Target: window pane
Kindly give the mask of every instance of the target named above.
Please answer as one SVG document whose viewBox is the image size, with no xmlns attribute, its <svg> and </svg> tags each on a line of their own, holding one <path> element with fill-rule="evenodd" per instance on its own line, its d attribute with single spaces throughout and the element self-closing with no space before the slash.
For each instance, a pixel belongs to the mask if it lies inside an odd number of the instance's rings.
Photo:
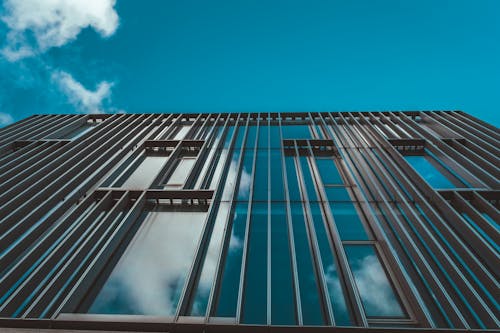
<svg viewBox="0 0 500 333">
<path fill-rule="evenodd" d="M 249 235 L 244 294 L 242 318 L 243 323 L 254 324 L 267 324 L 267 238 L 268 218 L 268 204 L 267 203 L 253 203 L 252 206 Z"/>
<path fill-rule="evenodd" d="M 300 189 L 299 188 L 297 174 L 294 161 L 294 157 L 292 156 L 287 156 L 286 155 L 285 160 L 287 175 L 289 198 L 290 201 L 301 201 Z"/>
<path fill-rule="evenodd" d="M 239 179 L 239 188 L 237 194 L 237 200 L 249 200 L 250 187 L 252 180 L 253 161 L 254 151 L 252 150 L 246 150 L 243 157 L 241 173 Z"/>
<path fill-rule="evenodd" d="M 284 125 L 282 128 L 283 134 L 283 138 L 286 139 L 312 139 L 312 137 L 311 133 L 307 124 L 302 124 L 298 125 Z"/>
<path fill-rule="evenodd" d="M 304 325 L 321 325 L 325 324 L 320 303 L 319 289 L 312 259 L 304 217 L 303 208 L 301 203 L 292 203 L 291 208 L 294 239 L 300 293 L 303 321 Z"/>
<path fill-rule="evenodd" d="M 349 240 L 369 240 L 368 236 L 355 208 L 354 204 L 350 202 L 330 202 L 330 208 L 339 234 L 342 241 Z"/>
<path fill-rule="evenodd" d="M 141 163 L 133 172 L 123 184 L 121 187 L 139 189 L 147 189 L 151 184 L 158 174 L 166 161 L 167 157 L 161 156 L 145 156 Z"/>
<path fill-rule="evenodd" d="M 190 173 L 191 170 L 196 161 L 196 158 L 181 158 L 178 163 L 174 171 L 165 185 L 168 187 L 182 187 Z"/>
<path fill-rule="evenodd" d="M 320 173 L 323 184 L 329 184 L 342 185 L 343 183 L 341 176 L 333 160 L 329 159 L 316 159 L 316 164 Z"/>
<path fill-rule="evenodd" d="M 336 323 L 339 326 L 352 325 L 346 304 L 344 295 L 337 272 L 337 266 L 332 251 L 328 237 L 329 233 L 324 222 L 323 215 L 319 203 L 313 201 L 310 205 L 314 226 L 322 263 L 327 288 Z"/>
<path fill-rule="evenodd" d="M 234 209 L 231 234 L 229 244 L 226 255 L 223 274 L 222 276 L 216 316 L 221 317 L 235 317 L 238 295 L 240 276 L 243 248 L 245 239 L 245 232 L 247 216 L 247 211 L 248 203 L 238 203 Z"/>
<path fill-rule="evenodd" d="M 328 199 L 330 201 L 351 201 L 351 199 L 348 192 L 346 188 L 341 186 L 336 186 L 338 187 L 325 187 L 325 191 Z"/>
<path fill-rule="evenodd" d="M 193 303 L 191 308 L 190 315 L 195 316 L 204 316 L 207 309 L 208 300 L 213 283 L 217 266 L 221 246 L 224 233 L 224 229 L 230 210 L 230 203 L 224 202 L 217 206 L 217 216 L 215 220 L 206 256 L 205 256 L 202 270 L 194 297 Z"/>
<path fill-rule="evenodd" d="M 184 212 L 162 211 L 158 209 L 149 213 L 141 228 L 130 244 L 97 296 L 88 313 L 116 314 L 167 315 L 171 315 L 175 313 L 180 294 L 193 260 L 203 225 L 206 216 L 205 212 Z"/>
<path fill-rule="evenodd" d="M 356 283 L 362 302 L 363 306 L 368 317 L 406 317 L 397 298 L 375 251 L 373 245 L 348 245 L 344 246 L 348 261 Z"/>
<path fill-rule="evenodd" d="M 284 187 L 283 174 L 283 170 L 281 150 L 271 150 L 270 162 L 271 166 L 271 176 L 270 180 L 271 186 L 271 201 L 284 201 L 285 199 Z"/>
<path fill-rule="evenodd" d="M 294 287 L 292 277 L 290 248 L 285 204 L 281 203 L 274 203 L 271 207 L 272 216 L 271 217 L 271 303 L 271 312 L 272 318 L 271 320 L 273 325 L 291 325 L 296 324 L 295 309 Z"/>
<path fill-rule="evenodd" d="M 188 125 L 186 126 L 181 126 L 177 133 L 175 135 L 172 140 L 183 140 L 188 132 L 190 128 L 190 126 Z"/>
<path fill-rule="evenodd" d="M 253 193 L 253 201 L 268 201 L 268 173 L 269 169 L 268 164 L 268 149 L 265 150 L 259 150 L 258 149 L 256 159 L 257 157 L 255 169 L 256 168 L 254 180 Z"/>
<path fill-rule="evenodd" d="M 404 156 L 405 160 L 417 171 L 422 178 L 423 178 L 434 188 L 444 189 L 455 188 L 456 186 L 438 170 L 427 160 L 425 156 Z"/>
</svg>

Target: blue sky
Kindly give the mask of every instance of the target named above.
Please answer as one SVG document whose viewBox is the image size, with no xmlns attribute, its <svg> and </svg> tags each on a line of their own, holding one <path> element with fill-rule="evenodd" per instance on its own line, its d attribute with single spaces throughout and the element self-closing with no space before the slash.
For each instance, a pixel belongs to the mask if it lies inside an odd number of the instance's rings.
<svg viewBox="0 0 500 333">
<path fill-rule="evenodd" d="M 0 31 L 0 121 L 4 125 L 36 113 L 145 112 L 316 111 L 358 110 L 439 110 L 460 109 L 498 126 L 500 110 L 500 0 L 426 0 L 411 1 L 393 0 L 306 0 L 302 1 L 286 0 L 215 0 L 209 1 L 179 0 L 2 0 Z"/>
</svg>

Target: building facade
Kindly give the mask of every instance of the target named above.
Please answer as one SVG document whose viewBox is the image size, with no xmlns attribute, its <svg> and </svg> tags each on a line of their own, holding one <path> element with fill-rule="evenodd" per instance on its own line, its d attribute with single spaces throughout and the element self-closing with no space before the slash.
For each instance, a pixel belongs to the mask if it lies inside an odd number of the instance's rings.
<svg viewBox="0 0 500 333">
<path fill-rule="evenodd" d="M 95 329 L 161 331 L 299 331 L 385 332 L 407 330 L 457 331 L 499 329 L 499 193 L 500 130 L 461 111 L 398 112 L 55 115 L 36 115 L 0 130 L 0 328 Z"/>
</svg>

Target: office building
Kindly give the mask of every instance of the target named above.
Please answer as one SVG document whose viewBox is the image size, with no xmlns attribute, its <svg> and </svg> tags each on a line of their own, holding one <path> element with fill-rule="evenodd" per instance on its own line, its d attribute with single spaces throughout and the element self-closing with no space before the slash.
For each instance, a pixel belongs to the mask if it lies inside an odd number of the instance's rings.
<svg viewBox="0 0 500 333">
<path fill-rule="evenodd" d="M 25 327 L 59 330 L 79 329 L 216 332 L 290 332 L 297 331 L 340 332 L 453 331 L 499 329 L 499 198 L 500 133 L 499 129 L 460 111 L 419 111 L 411 112 L 359 112 L 64 115 L 37 115 L 0 129 L 0 326 L 14 330 Z"/>
</svg>

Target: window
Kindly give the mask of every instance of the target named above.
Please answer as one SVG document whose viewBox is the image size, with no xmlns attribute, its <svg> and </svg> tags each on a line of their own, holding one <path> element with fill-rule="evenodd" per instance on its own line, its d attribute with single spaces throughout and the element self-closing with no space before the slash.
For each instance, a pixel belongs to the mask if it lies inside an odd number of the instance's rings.
<svg viewBox="0 0 500 333">
<path fill-rule="evenodd" d="M 148 213 L 141 227 L 104 284 L 88 311 L 89 313 L 106 314 L 175 315 L 180 295 L 192 263 L 202 230 L 206 213 L 190 211 L 169 211 L 159 206 Z"/>
</svg>

